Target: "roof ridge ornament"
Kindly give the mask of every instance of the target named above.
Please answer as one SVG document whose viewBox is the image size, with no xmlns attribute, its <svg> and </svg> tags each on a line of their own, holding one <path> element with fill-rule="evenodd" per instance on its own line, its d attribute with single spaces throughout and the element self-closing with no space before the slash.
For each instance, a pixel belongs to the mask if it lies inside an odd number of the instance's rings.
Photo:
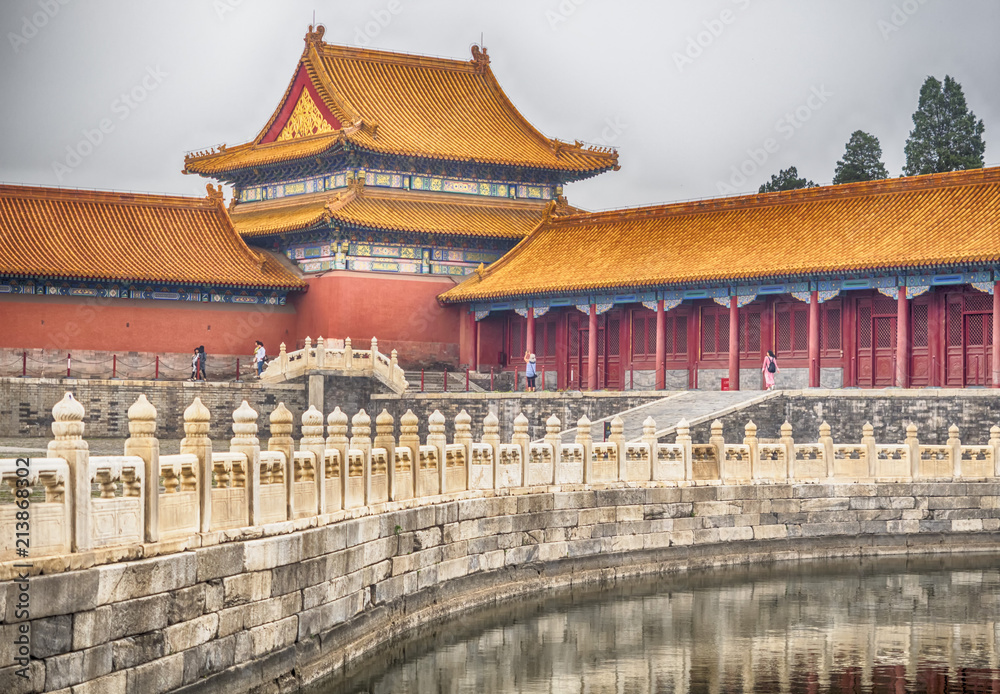
<svg viewBox="0 0 1000 694">
<path fill-rule="evenodd" d="M 310 24 L 304 40 L 307 48 L 310 46 L 315 46 L 318 48 L 323 44 L 322 40 L 325 33 L 325 26 L 321 24 L 315 25 Z"/>
<path fill-rule="evenodd" d="M 207 199 L 211 202 L 221 205 L 224 203 L 224 197 L 221 183 L 216 188 L 210 183 L 206 184 L 207 195 Z"/>
<path fill-rule="evenodd" d="M 476 44 L 473 44 L 471 48 L 472 57 L 471 64 L 475 67 L 477 72 L 483 73 L 489 70 L 490 60 L 487 49 Z"/>
</svg>

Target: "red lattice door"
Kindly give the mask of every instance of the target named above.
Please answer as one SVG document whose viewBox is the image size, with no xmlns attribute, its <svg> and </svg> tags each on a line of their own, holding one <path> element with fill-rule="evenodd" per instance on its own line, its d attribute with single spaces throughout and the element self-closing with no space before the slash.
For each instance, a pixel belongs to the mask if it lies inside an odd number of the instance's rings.
<svg viewBox="0 0 1000 694">
<path fill-rule="evenodd" d="M 864 387 L 884 387 L 891 386 L 894 380 L 896 349 L 896 302 L 890 299 L 877 298 L 858 300 L 858 352 L 857 356 L 858 372 L 858 385 Z"/>
<path fill-rule="evenodd" d="M 604 322 L 604 346 L 603 373 L 603 387 L 615 390 L 622 390 L 621 334 L 623 322 L 623 311 L 616 310 L 608 313 Z"/>
<path fill-rule="evenodd" d="M 947 337 L 946 354 L 946 385 L 955 387 L 991 385 L 992 353 L 992 297 L 986 294 L 974 293 L 970 294 L 952 294 L 947 297 L 946 332 Z"/>
<path fill-rule="evenodd" d="M 586 385 L 586 368 L 589 340 L 588 319 L 582 315 L 571 315 L 568 320 L 567 380 L 568 388 L 582 390 Z"/>
</svg>

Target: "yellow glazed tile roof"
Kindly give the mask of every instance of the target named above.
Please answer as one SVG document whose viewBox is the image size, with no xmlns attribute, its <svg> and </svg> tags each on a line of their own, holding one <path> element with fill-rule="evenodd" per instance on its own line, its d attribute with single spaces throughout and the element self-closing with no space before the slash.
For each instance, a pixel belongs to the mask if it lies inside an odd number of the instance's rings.
<svg viewBox="0 0 1000 694">
<path fill-rule="evenodd" d="M 484 198 L 454 194 L 415 192 L 360 187 L 336 193 L 328 192 L 259 203 L 238 204 L 231 212 L 234 225 L 244 238 L 290 232 L 308 228 L 325 221 L 374 229 L 481 237 L 521 239 L 542 222 L 548 205 L 544 202 Z"/>
<path fill-rule="evenodd" d="M 553 217 L 497 262 L 439 297 L 449 303 L 532 295 L 581 292 L 622 287 L 650 287 L 695 282 L 740 280 L 821 273 L 941 266 L 962 263 L 991 263 L 1000 261 L 1000 169 L 984 169 L 722 199 Z"/>
<path fill-rule="evenodd" d="M 212 190 L 208 198 L 200 198 L 2 185 L 0 189 L 0 274 L 10 276 L 191 283 L 262 288 L 304 288 L 305 283 L 270 257 L 249 248 L 237 234 L 223 206 L 221 191 Z"/>
<path fill-rule="evenodd" d="M 190 155 L 185 160 L 185 172 L 210 175 L 318 155 L 345 141 L 378 153 L 521 166 L 594 174 L 617 166 L 617 154 L 614 150 L 548 139 L 532 126 L 509 100 L 490 69 L 488 56 L 476 46 L 470 62 L 332 45 L 321 42 L 323 27 L 306 36 L 306 47 L 300 62 L 326 107 L 344 126 L 338 131 L 281 141 L 263 142 L 292 91 L 295 77 L 272 116 L 255 140 L 246 144 Z"/>
</svg>

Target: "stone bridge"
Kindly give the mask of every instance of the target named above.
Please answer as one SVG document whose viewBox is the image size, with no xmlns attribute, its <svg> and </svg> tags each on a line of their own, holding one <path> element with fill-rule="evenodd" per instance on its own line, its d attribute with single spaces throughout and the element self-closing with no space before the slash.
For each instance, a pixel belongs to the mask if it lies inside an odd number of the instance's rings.
<svg viewBox="0 0 1000 694">
<path fill-rule="evenodd" d="M 395 393 L 406 392 L 408 385 L 403 369 L 398 366 L 396 349 L 388 356 L 379 351 L 377 338 L 372 337 L 370 350 L 354 349 L 350 336 L 342 341 L 334 340 L 327 341 L 321 336 L 314 347 L 310 337 L 305 338 L 303 349 L 287 353 L 285 343 L 281 343 L 278 357 L 270 362 L 261 375 L 261 381 L 268 383 L 279 383 L 306 376 L 321 378 L 326 375 L 373 378 Z M 322 396 L 311 395 L 311 402 L 322 402 Z"/>
<path fill-rule="evenodd" d="M 0 652 L 0 692 L 272 691 L 315 681 L 413 628 L 516 596 L 590 581 L 608 584 L 635 576 L 733 563 L 850 555 L 997 550 L 1000 545 L 1000 427 L 992 427 L 986 444 L 966 445 L 952 426 L 945 444 L 922 444 L 915 424 L 902 443 L 878 443 L 867 425 L 856 442 L 835 442 L 823 425 L 816 440 L 797 440 L 787 422 L 778 441 L 759 441 L 751 421 L 740 441 L 726 441 L 717 425 L 708 441 L 693 442 L 683 420 L 672 443 L 657 439 L 658 423 L 648 418 L 639 441 L 625 441 L 622 419 L 615 419 L 608 442 L 594 442 L 586 417 L 577 422 L 574 442 L 561 441 L 562 423 L 550 416 L 544 441 L 531 442 L 527 417 L 518 417 L 510 441 L 501 441 L 495 415 L 486 416 L 480 442 L 471 436 L 471 416 L 458 414 L 449 440 L 444 415 L 433 413 L 421 442 L 416 416 L 409 412 L 396 424 L 385 410 L 374 421 L 362 410 L 350 418 L 338 408 L 326 417 L 313 407 L 303 414 L 297 442 L 291 413 L 281 405 L 269 414 L 270 436 L 265 449 L 258 438 L 258 414 L 244 402 L 233 414 L 233 439 L 218 452 L 207 434 L 212 414 L 196 399 L 184 413 L 185 438 L 177 455 L 159 455 L 156 412 L 143 395 L 128 410 L 130 436 L 121 456 L 91 456 L 84 435 L 85 408 L 68 393 L 53 409 L 53 435 L 46 458 L 0 460 Z"/>
</svg>

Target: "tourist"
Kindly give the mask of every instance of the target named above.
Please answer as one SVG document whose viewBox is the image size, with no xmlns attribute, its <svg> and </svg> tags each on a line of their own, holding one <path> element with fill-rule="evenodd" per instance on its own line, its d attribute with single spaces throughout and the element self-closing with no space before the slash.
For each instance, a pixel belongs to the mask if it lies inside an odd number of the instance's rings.
<svg viewBox="0 0 1000 694">
<path fill-rule="evenodd" d="M 255 344 L 256 346 L 254 352 L 254 360 L 256 365 L 257 377 L 260 378 L 263 370 L 266 356 L 266 352 L 262 342 L 258 339 Z"/>
<path fill-rule="evenodd" d="M 203 344 L 197 348 L 198 356 L 199 380 L 207 380 L 207 368 L 206 370 L 207 358 Z"/>
<path fill-rule="evenodd" d="M 776 358 L 773 350 L 768 350 L 763 362 L 762 371 L 764 379 L 765 390 L 773 390 L 775 382 L 775 374 L 780 371 L 777 365 Z"/>
<path fill-rule="evenodd" d="M 536 355 L 526 350 L 524 357 L 524 361 L 526 364 L 526 375 L 527 383 L 526 392 L 535 392 L 536 370 Z"/>
<path fill-rule="evenodd" d="M 191 382 L 197 380 L 199 372 L 200 358 L 199 350 L 196 347 L 193 351 L 192 364 L 192 369 L 191 376 L 189 379 Z"/>
</svg>

